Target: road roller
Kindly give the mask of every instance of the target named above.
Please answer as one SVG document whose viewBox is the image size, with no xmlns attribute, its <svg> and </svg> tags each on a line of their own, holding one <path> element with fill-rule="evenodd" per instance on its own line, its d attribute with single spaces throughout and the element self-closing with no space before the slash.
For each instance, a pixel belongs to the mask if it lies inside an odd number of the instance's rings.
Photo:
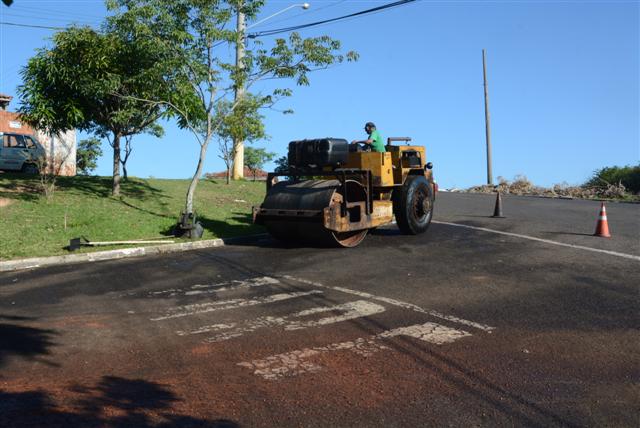
<svg viewBox="0 0 640 428">
<path fill-rule="evenodd" d="M 253 208 L 253 222 L 265 226 L 270 235 L 281 241 L 319 246 L 354 247 L 361 243 L 370 230 L 393 222 L 394 218 L 400 231 L 406 234 L 423 234 L 430 225 L 437 190 L 437 186 L 433 179 L 431 162 L 426 162 L 426 152 L 423 146 L 412 145 L 410 137 L 392 137 L 387 139 L 386 152 L 373 152 L 358 144 L 349 144 L 346 139 L 332 138 L 308 139 L 290 142 L 288 148 L 288 169 L 268 174 L 266 182 L 267 188 L 265 199 L 261 205 Z"/>
</svg>

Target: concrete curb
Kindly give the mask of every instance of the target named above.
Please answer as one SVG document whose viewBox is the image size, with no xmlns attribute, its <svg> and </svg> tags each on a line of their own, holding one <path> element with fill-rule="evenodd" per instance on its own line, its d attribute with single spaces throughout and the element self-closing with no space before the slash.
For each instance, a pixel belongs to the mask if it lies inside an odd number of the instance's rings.
<svg viewBox="0 0 640 428">
<path fill-rule="evenodd" d="M 207 240 L 142 247 L 128 248 L 77 254 L 72 254 L 57 256 L 41 257 L 4 261 L 0 261 L 0 272 L 7 272 L 51 266 L 128 258 L 162 254 L 208 248 L 219 247 L 234 243 L 249 242 L 268 236 L 267 234 L 258 234 L 241 237 Z"/>
</svg>

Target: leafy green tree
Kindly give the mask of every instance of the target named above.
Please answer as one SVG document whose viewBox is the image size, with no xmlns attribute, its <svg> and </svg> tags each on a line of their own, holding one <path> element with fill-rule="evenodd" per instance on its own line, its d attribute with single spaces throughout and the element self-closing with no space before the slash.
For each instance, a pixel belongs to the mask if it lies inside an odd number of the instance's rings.
<svg viewBox="0 0 640 428">
<path fill-rule="evenodd" d="M 44 129 L 55 133 L 75 128 L 95 133 L 99 136 L 109 136 L 109 141 L 113 149 L 113 179 L 112 192 L 115 197 L 120 193 L 121 138 L 144 132 L 154 127 L 163 110 L 163 106 L 150 104 L 137 99 L 162 96 L 161 92 L 167 88 L 163 85 L 164 70 L 161 66 L 165 52 L 141 41 L 134 41 L 114 31 L 97 32 L 88 27 L 78 28 L 74 27 L 54 34 L 52 48 L 41 48 L 21 72 L 24 84 L 18 90 L 22 102 L 20 112 L 27 122 L 40 129 Z"/>
<path fill-rule="evenodd" d="M 585 187 L 601 188 L 610 185 L 622 184 L 626 189 L 632 193 L 640 193 L 640 164 L 633 166 L 629 166 L 629 165 L 622 167 L 615 166 L 602 168 L 594 172 L 592 177 L 585 183 Z"/>
<path fill-rule="evenodd" d="M 247 167 L 252 172 L 253 176 L 253 181 L 256 181 L 256 174 L 258 170 L 263 168 L 265 163 L 270 161 L 274 158 L 276 154 L 271 152 L 267 152 L 265 148 L 260 148 L 246 147 L 244 153 L 244 163 Z"/>
<path fill-rule="evenodd" d="M 276 167 L 274 171 L 275 172 L 277 173 L 281 173 L 285 172 L 289 170 L 289 166 L 288 157 L 286 156 L 281 156 L 275 160 Z"/>
<path fill-rule="evenodd" d="M 78 143 L 76 153 L 76 169 L 83 175 L 89 175 L 97 166 L 97 160 L 103 153 L 101 147 L 101 143 L 99 139 L 94 137 L 82 140 Z"/>
<path fill-rule="evenodd" d="M 265 130 L 263 121 L 264 117 L 260 114 L 259 110 L 265 101 L 262 98 L 251 94 L 245 94 L 240 103 L 236 104 L 234 109 L 234 103 L 228 100 L 224 100 L 218 103 L 216 107 L 216 117 L 215 122 L 220 123 L 216 131 L 216 136 L 218 140 L 219 156 L 224 162 L 226 167 L 226 183 L 230 184 L 232 166 L 235 158 L 235 148 L 234 141 L 240 134 L 243 141 L 253 142 L 257 140 L 266 138 Z"/>
<path fill-rule="evenodd" d="M 274 170 L 275 173 L 285 173 L 289 171 L 289 167 L 288 156 L 282 156 L 278 158 L 277 158 L 274 162 L 276 166 Z M 283 176 L 284 181 L 285 180 L 289 180 L 291 178 L 288 176 Z"/>
<path fill-rule="evenodd" d="M 174 0 L 108 0 L 107 4 L 112 15 L 109 19 L 110 25 L 120 33 L 127 33 L 129 40 L 146 42 L 161 51 L 170 52 L 174 55 L 161 63 L 165 66 L 165 79 L 173 89 L 164 97 L 150 97 L 146 100 L 152 105 L 166 105 L 170 114 L 177 118 L 179 126 L 192 132 L 200 147 L 196 169 L 188 189 L 185 202 L 185 214 L 191 214 L 194 210 L 194 194 L 200 178 L 208 147 L 224 121 L 219 104 L 230 99 L 234 89 L 241 85 L 248 90 L 259 81 L 266 79 L 292 79 L 299 85 L 309 85 L 308 73 L 315 69 L 322 69 L 343 61 L 356 59 L 357 55 L 351 52 L 345 55 L 339 54 L 340 42 L 327 36 L 304 39 L 294 32 L 286 39 L 277 39 L 269 50 L 259 43 L 253 43 L 254 49 L 248 49 L 242 63 L 237 68 L 231 58 L 226 58 L 227 47 L 244 39 L 245 34 L 234 30 L 235 14 L 241 10 L 250 22 L 264 5 L 264 0 Z M 279 88 L 261 98 L 266 105 L 292 93 L 288 88 Z M 232 112 L 241 107 L 240 102 L 233 102 L 226 111 Z"/>
</svg>

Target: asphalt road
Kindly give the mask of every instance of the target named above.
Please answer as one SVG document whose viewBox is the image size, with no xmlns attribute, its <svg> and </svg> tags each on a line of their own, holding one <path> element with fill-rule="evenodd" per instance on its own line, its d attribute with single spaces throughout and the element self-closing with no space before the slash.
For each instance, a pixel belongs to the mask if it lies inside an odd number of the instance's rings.
<svg viewBox="0 0 640 428">
<path fill-rule="evenodd" d="M 402 236 L 393 228 L 379 229 L 355 249 L 286 248 L 271 240 L 177 254 L 0 274 L 0 426 L 125 426 L 148 427 L 193 426 L 323 426 L 358 427 L 383 426 L 638 426 L 640 415 L 639 289 L 640 279 L 640 205 L 614 204 L 607 205 L 612 239 L 592 237 L 599 206 L 596 202 L 505 197 L 505 219 L 490 219 L 494 201 L 490 195 L 439 194 L 434 223 L 424 236 Z"/>
</svg>

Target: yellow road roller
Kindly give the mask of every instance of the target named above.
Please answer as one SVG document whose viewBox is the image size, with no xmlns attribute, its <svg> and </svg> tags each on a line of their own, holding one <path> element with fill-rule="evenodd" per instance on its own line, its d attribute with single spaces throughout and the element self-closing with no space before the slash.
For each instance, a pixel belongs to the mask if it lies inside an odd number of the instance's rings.
<svg viewBox="0 0 640 428">
<path fill-rule="evenodd" d="M 253 207 L 253 222 L 264 226 L 273 237 L 284 242 L 303 243 L 320 246 L 355 247 L 364 239 L 368 231 L 392 222 L 394 217 L 399 228 L 404 234 L 419 234 L 426 231 L 431 221 L 437 187 L 433 179 L 430 162 L 426 163 L 426 152 L 423 146 L 411 145 L 411 137 L 392 137 L 387 139 L 386 152 L 364 151 L 359 144 L 350 144 L 344 139 L 332 138 L 310 139 L 290 142 L 288 149 L 288 170 L 269 173 L 267 179 L 267 192 L 263 203 L 258 207 Z"/>
</svg>

